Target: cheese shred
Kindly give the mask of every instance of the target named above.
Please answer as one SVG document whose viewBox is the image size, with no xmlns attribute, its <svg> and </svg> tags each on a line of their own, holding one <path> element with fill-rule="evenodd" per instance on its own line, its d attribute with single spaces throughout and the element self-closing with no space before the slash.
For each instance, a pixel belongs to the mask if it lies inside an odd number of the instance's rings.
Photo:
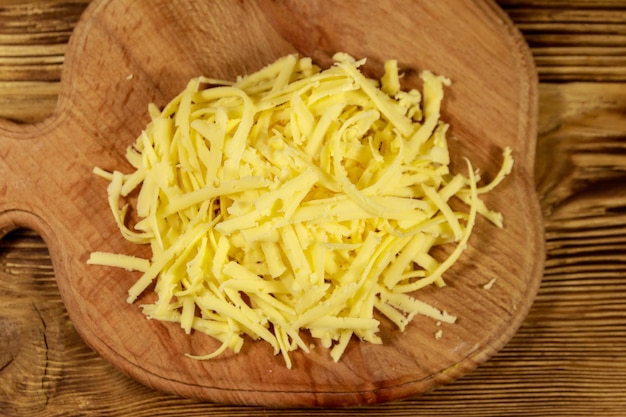
<svg viewBox="0 0 626 417">
<path fill-rule="evenodd" d="M 141 305 L 147 318 L 176 323 L 188 334 L 195 331 L 208 334 L 220 343 L 214 351 L 184 354 L 196 360 L 209 360 L 229 350 L 239 353 L 246 338 L 266 341 L 291 369 L 293 365 L 289 353 L 298 349 L 308 352 L 305 332 L 327 349 L 334 362 L 340 360 L 352 338 L 380 345 L 380 320 L 387 320 L 403 331 L 417 314 L 453 324 L 457 318 L 418 299 L 421 288 L 445 286 L 444 275 L 465 250 L 478 214 L 502 228 L 502 215 L 488 208 L 480 197 L 495 188 L 513 169 L 512 150 L 504 148 L 502 167 L 490 184 L 478 186 L 480 179 L 466 158 L 467 175 L 451 172 L 446 133 L 449 126 L 440 119 L 443 91 L 450 81 L 425 70 L 422 74 L 423 92 L 401 90 L 401 74 L 396 60 L 386 62 L 381 80 L 367 78 L 359 68 L 366 62 L 338 52 L 333 66 L 322 71 L 309 59 L 290 54 L 255 73 L 228 82 L 201 77 L 191 80 L 185 89 L 161 110 L 149 105 L 150 122 L 126 154 L 132 173 L 94 168 L 94 173 L 109 182 L 107 190 L 110 209 L 123 237 L 134 243 L 151 245 L 152 259 L 142 259 L 122 254 L 93 251 L 87 263 L 141 272 L 140 278 L 128 288 L 128 303 L 133 303 L 152 286 L 158 297 L 154 303 Z M 119 205 L 137 191 L 135 225 L 126 224 L 130 204 Z M 455 245 L 446 259 L 437 260 L 430 253 L 439 245 Z"/>
</svg>

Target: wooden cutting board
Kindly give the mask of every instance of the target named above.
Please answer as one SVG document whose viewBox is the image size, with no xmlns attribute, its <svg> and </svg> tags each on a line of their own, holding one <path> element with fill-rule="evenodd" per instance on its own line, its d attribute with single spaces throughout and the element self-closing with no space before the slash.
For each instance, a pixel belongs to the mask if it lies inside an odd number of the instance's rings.
<svg viewBox="0 0 626 417">
<path fill-rule="evenodd" d="M 274 1 L 112 0 L 93 2 L 77 27 L 67 50 L 59 102 L 53 117 L 32 126 L 0 121 L 0 236 L 17 227 L 33 228 L 45 239 L 52 257 L 59 288 L 73 324 L 88 344 L 124 372 L 155 389 L 207 400 L 242 404 L 333 406 L 368 404 L 414 396 L 460 377 L 490 357 L 510 339 L 526 315 L 542 277 L 544 254 L 542 225 L 533 180 L 537 109 L 536 76 L 531 58 L 521 36 L 494 3 L 481 0 L 436 1 Z M 430 319 L 417 317 L 403 334 L 384 321 L 381 327 L 383 346 L 352 341 L 340 363 L 332 363 L 325 348 L 293 354 L 294 368 L 289 371 L 265 343 L 247 342 L 239 355 L 226 354 L 212 361 L 187 360 L 182 353 L 212 351 L 218 343 L 200 334 L 187 335 L 175 325 L 146 320 L 137 304 L 126 304 L 126 292 L 138 275 L 85 264 L 90 252 L 98 250 L 150 255 L 121 239 L 106 202 L 106 182 L 91 173 L 95 164 L 106 169 L 128 169 L 123 154 L 148 121 L 147 103 L 164 104 L 185 87 L 188 79 L 200 75 L 227 79 L 254 71 L 289 53 L 298 52 L 324 66 L 337 50 L 368 59 L 367 70 L 379 75 L 383 60 L 395 57 L 405 71 L 405 87 L 419 86 L 417 73 L 425 68 L 449 77 L 453 83 L 447 90 L 442 118 L 451 124 L 449 135 L 454 160 L 468 156 L 486 181 L 498 171 L 503 147 L 511 146 L 516 161 L 512 175 L 485 201 L 505 216 L 505 228 L 500 231 L 480 218 L 465 255 L 446 276 L 447 288 L 421 291 L 421 298 L 460 317 L 456 324 L 442 328 Z M 491 289 L 483 288 L 493 277 L 497 280 Z M 444 331 L 442 339 L 433 337 L 440 328 Z"/>
</svg>

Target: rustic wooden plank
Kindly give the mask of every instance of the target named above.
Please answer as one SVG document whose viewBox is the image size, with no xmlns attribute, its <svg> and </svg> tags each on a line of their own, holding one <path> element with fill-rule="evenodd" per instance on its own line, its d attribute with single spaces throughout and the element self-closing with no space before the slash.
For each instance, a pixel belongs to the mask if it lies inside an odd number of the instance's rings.
<svg viewBox="0 0 626 417">
<path fill-rule="evenodd" d="M 527 5 L 523 8 L 510 5 L 503 5 L 507 10 L 508 14 L 516 23 L 521 30 L 531 30 L 535 29 L 536 32 L 546 31 L 585 32 L 603 31 L 614 29 L 619 33 L 623 33 L 623 25 L 626 20 L 626 8 L 608 8 L 597 6 L 588 9 L 576 8 L 570 5 L 558 7 L 554 4 L 550 7 L 540 8 L 534 7 L 530 9 Z M 579 25 L 575 27 L 569 27 L 570 23 L 578 23 Z M 602 28 L 606 26 L 606 30 Z"/>
<path fill-rule="evenodd" d="M 75 24 L 89 2 L 88 0 L 38 0 L 34 1 L 4 0 L 0 4 L 0 110 L 0 117 L 22 122 L 34 122 L 43 119 L 52 113 L 56 105 L 62 68 L 66 46 Z"/>
<path fill-rule="evenodd" d="M 0 117 L 11 120 L 27 123 L 35 122 L 43 119 L 50 115 L 55 109 L 60 89 L 60 82 L 18 81 L 13 81 L 9 82 L 0 82 Z"/>
<path fill-rule="evenodd" d="M 509 15 L 524 35 L 536 60 L 537 70 L 542 81 L 620 81 L 626 80 L 626 64 L 623 58 L 623 46 L 626 40 L 626 4 L 620 0 L 595 1 L 583 0 L 572 1 L 524 0 L 502 0 L 497 1 Z"/>
<path fill-rule="evenodd" d="M 498 3 L 503 7 L 508 9 L 512 7 L 523 8 L 531 8 L 539 10 L 546 8 L 553 8 L 557 7 L 583 10 L 591 10 L 606 9 L 617 10 L 626 8 L 622 0 L 498 0 Z"/>
</svg>

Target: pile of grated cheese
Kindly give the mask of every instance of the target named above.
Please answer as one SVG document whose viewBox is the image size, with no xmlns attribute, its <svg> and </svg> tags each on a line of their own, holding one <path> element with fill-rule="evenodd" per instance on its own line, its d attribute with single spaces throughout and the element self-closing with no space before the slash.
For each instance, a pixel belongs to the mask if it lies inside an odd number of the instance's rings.
<svg viewBox="0 0 626 417">
<path fill-rule="evenodd" d="M 267 341 L 291 369 L 290 351 L 310 351 L 303 330 L 330 350 L 331 359 L 338 361 L 352 338 L 380 345 L 379 318 L 384 316 L 403 331 L 416 314 L 427 315 L 438 322 L 453 323 L 457 318 L 417 299 L 417 290 L 431 285 L 444 286 L 443 274 L 459 257 L 466 246 L 478 213 L 502 228 L 501 215 L 487 208 L 479 196 L 493 189 L 512 169 L 511 149 L 505 149 L 501 169 L 492 182 L 479 188 L 478 175 L 467 160 L 467 175 L 451 173 L 446 133 L 448 125 L 439 120 L 444 88 L 450 81 L 425 70 L 421 75 L 424 91 L 401 91 L 397 60 L 386 61 L 382 80 L 367 79 L 359 69 L 365 63 L 338 52 L 334 65 L 323 71 L 308 58 L 289 55 L 254 73 L 231 82 L 200 77 L 195 79 L 161 111 L 150 104 L 151 121 L 126 153 L 134 171 L 127 174 L 95 168 L 94 172 L 109 181 L 109 206 L 123 236 L 133 243 L 151 245 L 152 259 L 141 259 L 124 254 L 93 252 L 88 263 L 140 271 L 142 275 L 127 292 L 129 304 L 154 283 L 157 301 L 141 307 L 148 318 L 179 323 L 186 333 L 203 332 L 222 342 L 218 350 L 186 355 L 198 359 L 210 359 L 229 349 L 239 353 L 245 338 Z M 119 205 L 137 189 L 136 225 L 126 225 L 129 204 Z M 447 259 L 438 262 L 430 253 L 434 246 L 455 244 Z M 456 197 L 468 211 L 455 211 L 449 203 Z"/>
</svg>

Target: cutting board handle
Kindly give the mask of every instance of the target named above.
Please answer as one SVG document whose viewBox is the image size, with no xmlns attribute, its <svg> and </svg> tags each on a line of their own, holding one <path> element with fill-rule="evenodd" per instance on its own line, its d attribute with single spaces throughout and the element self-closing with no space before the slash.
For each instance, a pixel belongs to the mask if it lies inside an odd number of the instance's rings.
<svg viewBox="0 0 626 417">
<path fill-rule="evenodd" d="M 64 118 L 62 112 L 56 111 L 46 119 L 33 123 L 22 124 L 5 119 L 0 119 L 0 170 L 3 174 L 0 184 L 0 237 L 13 230 L 20 227 L 30 228 L 41 233 L 46 227 L 44 203 L 40 198 L 48 192 L 43 188 L 48 186 L 51 181 L 57 182 L 62 181 L 64 173 L 59 169 L 49 170 L 49 167 L 62 167 L 57 160 L 63 156 L 62 152 L 55 151 L 58 147 L 58 138 L 63 136 L 66 130 L 63 126 Z"/>
<path fill-rule="evenodd" d="M 123 169 L 125 161 L 124 156 L 126 148 L 145 125 L 148 118 L 147 104 L 155 99 L 155 93 L 161 90 L 150 78 L 140 76 L 135 62 L 112 36 L 107 27 L 92 27 L 88 25 L 90 15 L 108 7 L 108 2 L 93 2 L 87 9 L 75 28 L 67 48 L 61 79 L 61 87 L 56 107 L 48 118 L 32 124 L 21 124 L 0 118 L 0 237 L 9 231 L 21 227 L 32 229 L 43 235 L 46 230 L 49 235 L 60 228 L 59 219 L 67 218 L 68 212 L 81 207 L 76 216 L 84 216 L 85 209 L 96 204 L 90 196 L 101 198 L 106 192 L 92 171 L 96 165 L 108 169 Z M 119 13 L 114 13 L 110 16 L 113 22 L 119 18 Z M 71 228 L 59 232 L 66 235 L 74 232 Z"/>
</svg>

